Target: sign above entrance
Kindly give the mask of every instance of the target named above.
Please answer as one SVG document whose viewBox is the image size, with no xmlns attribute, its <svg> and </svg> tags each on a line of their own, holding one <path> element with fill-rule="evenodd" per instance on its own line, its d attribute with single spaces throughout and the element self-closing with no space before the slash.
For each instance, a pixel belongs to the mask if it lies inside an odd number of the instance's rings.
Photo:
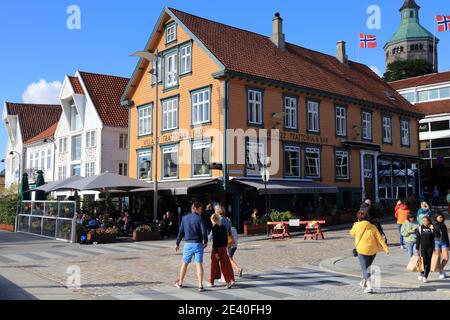
<svg viewBox="0 0 450 320">
<path fill-rule="evenodd" d="M 279 132 L 279 134 L 275 134 L 274 132 L 273 136 L 270 130 L 268 132 L 268 137 L 279 137 L 280 140 L 298 141 L 300 142 L 316 144 L 326 144 L 329 142 L 329 138 L 318 135 L 304 134 L 293 132 Z"/>
</svg>

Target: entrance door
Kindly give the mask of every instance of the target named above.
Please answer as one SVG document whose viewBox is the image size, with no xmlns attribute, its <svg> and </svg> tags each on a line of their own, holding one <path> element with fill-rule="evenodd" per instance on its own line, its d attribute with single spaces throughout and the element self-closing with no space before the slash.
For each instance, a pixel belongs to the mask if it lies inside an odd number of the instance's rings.
<svg viewBox="0 0 450 320">
<path fill-rule="evenodd" d="M 364 179 L 365 197 L 370 199 L 375 200 L 375 185 L 374 166 L 374 156 L 372 155 L 365 155 L 364 158 Z"/>
</svg>

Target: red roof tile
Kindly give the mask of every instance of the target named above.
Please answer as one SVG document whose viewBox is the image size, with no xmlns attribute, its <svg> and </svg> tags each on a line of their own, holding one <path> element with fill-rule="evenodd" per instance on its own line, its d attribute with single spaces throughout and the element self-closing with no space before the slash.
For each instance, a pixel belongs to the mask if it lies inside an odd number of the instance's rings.
<svg viewBox="0 0 450 320">
<path fill-rule="evenodd" d="M 446 113 L 450 113 L 450 98 L 449 100 L 445 100 L 429 102 L 422 103 L 416 104 L 416 106 L 420 111 L 422 113 L 426 115 L 441 114 Z"/>
<path fill-rule="evenodd" d="M 106 126 L 123 127 L 128 127 L 128 110 L 121 105 L 121 97 L 130 79 L 115 76 L 83 72 L 79 72 L 82 81 L 86 88 L 101 119 Z"/>
<path fill-rule="evenodd" d="M 418 112 L 413 106 L 377 75 L 367 66 L 352 61 L 346 66 L 339 62 L 335 57 L 288 43 L 285 50 L 278 49 L 271 41 L 269 37 L 222 24 L 169 8 L 168 8 L 206 47 L 224 66 L 227 70 L 308 88 L 324 92 L 360 100 L 371 103 L 412 112 Z"/>
<path fill-rule="evenodd" d="M 7 113 L 10 115 L 17 115 L 19 120 L 22 137 L 23 141 L 25 142 L 42 133 L 48 129 L 57 122 L 58 122 L 62 112 L 62 107 L 59 105 L 44 105 L 32 104 L 12 103 L 6 102 Z"/>
<path fill-rule="evenodd" d="M 41 141 L 45 139 L 54 137 L 54 135 L 56 131 L 58 123 L 57 121 L 55 124 L 54 124 L 46 130 L 36 136 L 25 142 L 26 144 L 30 144 Z"/>
<path fill-rule="evenodd" d="M 436 84 L 446 82 L 450 82 L 450 71 L 446 71 L 448 72 L 435 73 L 427 75 L 410 78 L 402 80 L 395 81 L 390 83 L 390 84 L 394 89 L 398 90 L 415 87 L 420 86 Z"/>
<path fill-rule="evenodd" d="M 69 76 L 69 79 L 71 83 L 73 89 L 76 94 L 85 94 L 81 84 L 78 78 L 78 77 Z"/>
</svg>

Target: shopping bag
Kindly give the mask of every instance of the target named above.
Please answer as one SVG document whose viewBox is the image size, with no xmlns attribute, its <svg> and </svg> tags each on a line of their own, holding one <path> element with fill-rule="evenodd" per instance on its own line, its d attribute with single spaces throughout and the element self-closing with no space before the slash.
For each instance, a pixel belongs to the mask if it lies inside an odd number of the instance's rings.
<svg viewBox="0 0 450 320">
<path fill-rule="evenodd" d="M 229 248 L 234 246 L 235 244 L 235 240 L 233 236 L 232 235 L 228 235 L 228 240 L 227 247 Z"/>
<path fill-rule="evenodd" d="M 432 257 L 431 264 L 431 272 L 439 272 L 440 270 L 441 261 L 441 257 L 440 254 L 438 254 L 434 253 Z"/>
<path fill-rule="evenodd" d="M 424 272 L 424 269 L 423 258 L 418 256 L 415 256 L 411 257 L 410 261 L 407 267 L 407 270 L 411 272 Z"/>
</svg>

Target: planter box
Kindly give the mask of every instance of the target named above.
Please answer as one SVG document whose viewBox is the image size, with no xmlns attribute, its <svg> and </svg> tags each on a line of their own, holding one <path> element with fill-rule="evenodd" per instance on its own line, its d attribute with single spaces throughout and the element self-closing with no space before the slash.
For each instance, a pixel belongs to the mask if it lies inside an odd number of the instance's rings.
<svg viewBox="0 0 450 320">
<path fill-rule="evenodd" d="M 132 240 L 137 242 L 142 241 L 152 241 L 161 240 L 161 236 L 159 231 L 154 231 L 156 232 L 133 232 L 133 235 Z"/>
<path fill-rule="evenodd" d="M 98 243 L 112 243 L 116 242 L 116 236 L 111 234 L 88 234 L 87 237 L 87 241 L 91 243 L 97 242 Z"/>
<path fill-rule="evenodd" d="M 352 213 L 344 213 L 346 214 L 341 214 L 339 217 L 339 223 L 342 224 L 351 223 L 356 222 L 356 214 Z"/>
<path fill-rule="evenodd" d="M 14 225 L 10 225 L 0 224 L 0 230 L 12 232 L 14 232 Z"/>
<path fill-rule="evenodd" d="M 259 225 L 245 224 L 244 225 L 244 236 L 261 235 L 267 234 L 268 226 L 264 224 Z"/>
</svg>

